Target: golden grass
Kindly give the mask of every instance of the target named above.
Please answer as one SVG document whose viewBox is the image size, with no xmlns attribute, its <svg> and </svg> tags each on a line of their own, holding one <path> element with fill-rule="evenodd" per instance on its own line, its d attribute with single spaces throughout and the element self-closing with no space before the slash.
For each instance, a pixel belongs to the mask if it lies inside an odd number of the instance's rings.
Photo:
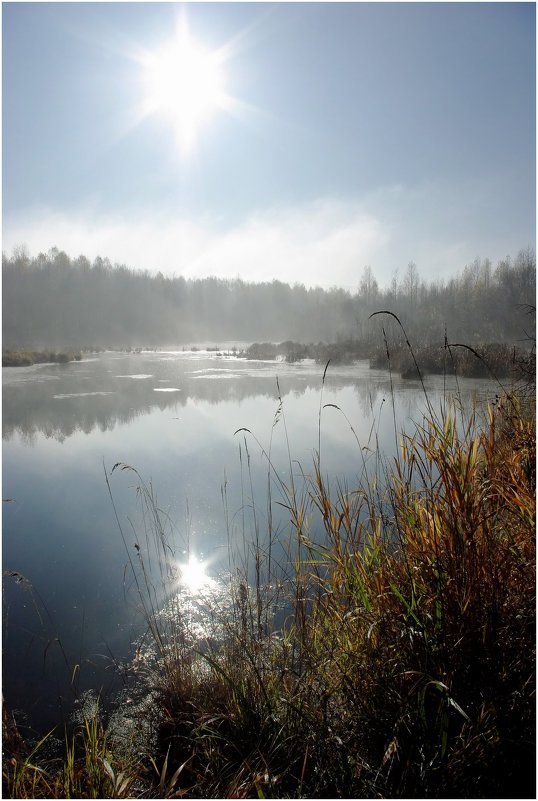
<svg viewBox="0 0 538 801">
<path fill-rule="evenodd" d="M 288 486 L 287 501 L 296 544 L 288 602 L 292 611 L 284 629 L 258 637 L 256 625 L 231 625 L 226 639 L 213 654 L 199 654 L 209 670 L 199 673 L 189 665 L 187 686 L 166 678 L 161 689 L 168 715 L 162 741 L 177 746 L 177 760 L 190 760 L 185 776 L 191 791 L 206 796 L 401 796 L 475 796 L 531 793 L 534 785 L 534 739 L 535 423 L 532 401 L 511 395 L 489 411 L 485 426 L 480 426 L 474 414 L 464 424 L 457 411 L 424 421 L 412 437 L 402 437 L 401 454 L 387 473 L 384 494 L 365 486 L 348 493 L 341 487 L 333 499 L 317 460 L 308 494 Z M 309 521 L 319 514 L 327 539 L 322 546 L 309 541 Z M 185 664 L 177 668 L 185 682 Z"/>
</svg>

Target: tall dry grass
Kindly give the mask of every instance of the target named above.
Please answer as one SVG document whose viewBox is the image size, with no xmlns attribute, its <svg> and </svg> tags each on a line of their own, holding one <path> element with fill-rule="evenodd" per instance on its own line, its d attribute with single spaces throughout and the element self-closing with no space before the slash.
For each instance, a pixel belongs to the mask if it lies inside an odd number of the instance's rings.
<svg viewBox="0 0 538 801">
<path fill-rule="evenodd" d="M 535 422 L 533 402 L 528 396 L 511 394 L 489 410 L 484 425 L 475 412 L 463 422 L 458 408 L 425 419 L 412 436 L 402 436 L 400 456 L 379 476 L 380 486 L 368 485 L 349 491 L 324 479 L 318 453 L 311 479 L 302 487 L 276 479 L 291 526 L 288 569 L 250 587 L 244 579 L 232 585 L 235 615 L 223 622 L 225 636 L 209 650 L 192 649 L 191 658 L 163 677 L 158 691 L 163 713 L 160 729 L 161 757 L 182 768 L 182 793 L 206 797 L 410 797 L 525 797 L 534 795 L 535 544 Z M 267 607 L 274 608 L 276 588 L 286 592 L 287 618 L 278 628 L 271 628 Z M 259 545 L 255 574 L 259 582 L 269 557 Z M 324 527 L 324 541 L 310 539 L 316 519 Z"/>
</svg>

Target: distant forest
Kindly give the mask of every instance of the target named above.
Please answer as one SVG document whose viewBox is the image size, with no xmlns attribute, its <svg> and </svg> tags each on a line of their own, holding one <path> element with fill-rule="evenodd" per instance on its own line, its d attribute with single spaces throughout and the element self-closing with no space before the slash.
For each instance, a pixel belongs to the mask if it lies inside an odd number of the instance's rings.
<svg viewBox="0 0 538 801">
<path fill-rule="evenodd" d="M 3 253 L 3 348 L 104 348 L 157 347 L 205 342 L 215 343 L 294 340 L 301 343 L 355 340 L 369 345 L 380 344 L 381 318 L 368 319 L 374 311 L 390 310 L 400 318 L 414 346 L 444 342 L 445 329 L 450 340 L 473 344 L 497 342 L 516 344 L 534 336 L 534 317 L 528 311 L 534 307 L 536 288 L 535 252 L 529 248 L 494 265 L 487 259 L 477 259 L 448 281 L 425 281 L 411 261 L 399 280 L 396 274 L 388 288 L 381 290 L 369 265 L 357 274 L 357 290 L 309 288 L 276 281 L 255 284 L 236 279 L 167 277 L 133 270 L 98 256 L 92 263 L 84 255 L 74 259 L 56 248 L 31 258 L 24 247 L 16 248 L 10 257 Z"/>
</svg>

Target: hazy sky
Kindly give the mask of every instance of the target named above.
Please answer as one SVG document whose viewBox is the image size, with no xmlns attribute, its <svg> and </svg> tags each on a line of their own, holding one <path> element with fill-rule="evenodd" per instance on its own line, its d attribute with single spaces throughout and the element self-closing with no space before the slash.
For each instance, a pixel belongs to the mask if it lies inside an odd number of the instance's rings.
<svg viewBox="0 0 538 801">
<path fill-rule="evenodd" d="M 189 276 L 213 275 L 355 288 L 367 263 L 384 286 L 413 259 L 423 277 L 431 279 L 457 273 L 478 255 L 495 261 L 535 242 L 535 3 L 82 3 L 3 3 L 3 249 L 26 243 L 32 256 L 55 245 L 70 255 L 105 256 L 133 267 Z"/>
</svg>

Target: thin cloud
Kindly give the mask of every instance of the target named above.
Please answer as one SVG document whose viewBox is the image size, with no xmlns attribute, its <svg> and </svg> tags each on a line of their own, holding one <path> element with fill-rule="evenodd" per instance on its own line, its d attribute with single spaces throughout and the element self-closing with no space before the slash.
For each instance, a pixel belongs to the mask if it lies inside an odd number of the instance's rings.
<svg viewBox="0 0 538 801">
<path fill-rule="evenodd" d="M 190 266 L 189 275 L 212 274 L 220 276 L 239 276 L 255 281 L 270 281 L 276 279 L 291 283 L 298 282 L 310 286 L 340 286 L 356 282 L 357 265 L 369 261 L 384 243 L 385 235 L 380 221 L 364 212 L 334 201 L 318 201 L 307 206 L 272 210 L 255 216 L 223 237 L 215 239 L 211 248 L 207 250 Z"/>
</svg>

